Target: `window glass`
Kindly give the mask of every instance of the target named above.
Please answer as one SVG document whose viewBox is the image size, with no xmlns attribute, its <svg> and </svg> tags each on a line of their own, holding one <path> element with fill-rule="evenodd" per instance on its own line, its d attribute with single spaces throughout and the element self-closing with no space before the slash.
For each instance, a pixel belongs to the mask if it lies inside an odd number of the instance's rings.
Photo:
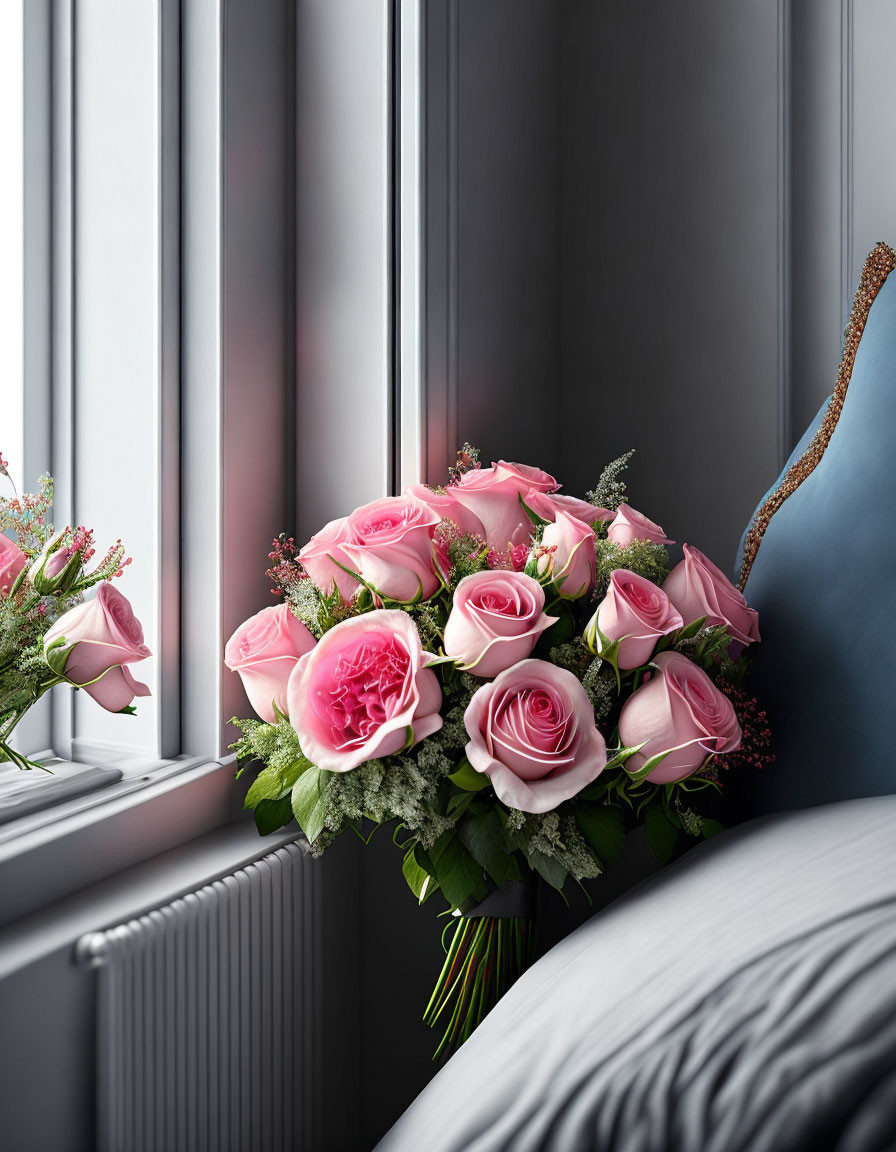
<svg viewBox="0 0 896 1152">
<path fill-rule="evenodd" d="M 21 488 L 23 480 L 23 233 L 23 0 L 0 0 L 0 154 L 3 176 L 0 182 L 0 396 L 3 400 L 0 418 L 0 451 L 8 462 L 10 472 Z"/>
</svg>

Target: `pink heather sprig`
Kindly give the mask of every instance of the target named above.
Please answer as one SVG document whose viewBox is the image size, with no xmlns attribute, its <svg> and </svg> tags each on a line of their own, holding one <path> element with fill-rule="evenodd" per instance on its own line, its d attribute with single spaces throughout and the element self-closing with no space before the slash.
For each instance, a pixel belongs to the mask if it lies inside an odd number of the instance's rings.
<svg viewBox="0 0 896 1152">
<path fill-rule="evenodd" d="M 37 555 L 53 536 L 53 526 L 49 519 L 54 493 L 53 479 L 45 474 L 39 481 L 39 490 L 37 494 L 26 493 L 10 498 L 0 497 L 0 531 L 10 530 L 15 534 L 17 545 L 29 556 Z M 15 485 L 7 469 L 7 464 L 4 459 L 3 475 L 9 479 L 15 492 Z"/>
<path fill-rule="evenodd" d="M 104 580 L 109 581 L 122 576 L 126 567 L 132 563 L 132 558 L 126 555 L 125 547 L 119 538 L 111 545 L 102 559 L 92 572 L 83 576 L 79 581 L 77 587 L 78 591 L 83 591 Z M 85 568 L 96 552 L 94 545 L 95 538 L 93 530 L 79 525 L 71 534 L 71 539 L 65 543 L 71 555 L 78 551 L 81 556 L 82 564 Z"/>
<path fill-rule="evenodd" d="M 495 570 L 502 570 L 521 571 L 525 568 L 529 554 L 529 544 L 519 544 L 500 551 L 492 549 L 487 553 L 486 561 L 489 568 Z"/>
<path fill-rule="evenodd" d="M 288 537 L 282 532 L 279 537 L 272 541 L 272 549 L 267 558 L 273 562 L 265 574 L 273 584 L 272 594 L 276 596 L 287 596 L 290 590 L 303 580 L 310 578 L 297 558 L 298 549 L 293 537 Z"/>
<path fill-rule="evenodd" d="M 471 470 L 479 469 L 481 466 L 479 450 L 466 442 L 457 453 L 457 459 L 455 465 L 449 468 L 449 486 L 458 484 L 465 473 Z"/>
<path fill-rule="evenodd" d="M 733 752 L 721 757 L 713 757 L 712 766 L 723 769 L 762 769 L 775 761 L 775 754 L 771 751 L 772 735 L 765 711 L 760 708 L 757 700 L 723 679 L 716 685 L 730 699 L 742 731 L 741 745 Z"/>
</svg>

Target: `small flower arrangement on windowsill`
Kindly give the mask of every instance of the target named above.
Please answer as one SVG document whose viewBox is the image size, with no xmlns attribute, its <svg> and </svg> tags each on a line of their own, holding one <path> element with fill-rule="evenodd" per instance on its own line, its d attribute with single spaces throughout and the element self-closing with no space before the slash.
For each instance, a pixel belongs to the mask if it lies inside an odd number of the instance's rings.
<svg viewBox="0 0 896 1152">
<path fill-rule="evenodd" d="M 13 731 L 31 707 L 57 683 L 83 689 L 107 711 L 134 714 L 133 699 L 150 694 L 148 686 L 135 680 L 127 666 L 152 655 L 143 642 L 143 630 L 128 601 L 111 583 L 132 562 L 119 539 L 92 568 L 88 567 L 95 556 L 94 533 L 82 526 L 55 533 L 49 518 L 54 494 L 53 480 L 47 474 L 40 479 L 38 493 L 18 495 L 4 459 L 0 454 L 0 475 L 10 483 L 14 497 L 0 497 L 0 760 L 24 769 L 44 768 L 11 746 Z M 84 597 L 95 588 L 97 593 L 89 600 Z"/>
</svg>

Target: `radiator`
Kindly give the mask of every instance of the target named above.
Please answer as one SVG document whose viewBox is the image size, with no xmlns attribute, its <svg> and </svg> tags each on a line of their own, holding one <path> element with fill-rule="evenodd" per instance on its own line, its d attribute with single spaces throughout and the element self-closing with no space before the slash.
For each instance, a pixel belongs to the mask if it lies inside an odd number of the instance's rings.
<svg viewBox="0 0 896 1152">
<path fill-rule="evenodd" d="M 77 948 L 82 961 L 97 968 L 97 1147 L 100 1152 L 309 1152 L 318 1148 L 320 1024 L 314 1005 L 318 960 L 319 919 L 313 869 L 298 844 L 289 844 L 240 870 L 134 920 L 82 938 Z"/>
</svg>

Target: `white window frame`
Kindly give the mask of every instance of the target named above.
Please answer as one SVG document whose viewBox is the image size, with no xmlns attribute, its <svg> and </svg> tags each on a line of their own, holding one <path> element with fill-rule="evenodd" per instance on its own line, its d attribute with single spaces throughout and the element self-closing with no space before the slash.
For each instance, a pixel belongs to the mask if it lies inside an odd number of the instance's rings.
<svg viewBox="0 0 896 1152">
<path fill-rule="evenodd" d="M 149 441 L 153 478 L 152 559 L 156 601 L 149 613 L 157 714 L 143 748 L 116 744 L 58 688 L 43 720 L 45 739 L 29 738 L 77 761 L 113 766 L 124 774 L 117 783 L 0 826 L 0 925 L 242 817 L 226 725 L 231 714 L 247 711 L 238 682 L 221 665 L 224 642 L 237 623 L 265 604 L 269 592 L 263 564 L 272 537 L 286 525 L 290 502 L 290 362 L 293 352 L 288 253 L 295 229 L 289 216 L 288 134 L 293 131 L 288 44 L 294 28 L 289 4 L 243 4 L 214 0 L 27 0 L 35 37 L 42 34 L 47 121 L 47 271 L 41 280 L 45 297 L 29 312 L 32 346 L 47 348 L 46 363 L 32 362 L 27 391 L 27 473 L 52 472 L 57 483 L 56 522 L 103 522 L 103 484 L 84 445 L 123 432 L 112 411 L 107 428 L 84 427 L 84 413 L 100 413 L 119 361 L 104 380 L 103 329 L 104 282 L 116 269 L 103 261 L 129 260 L 134 254 L 110 244 L 127 224 L 128 201 L 114 192 L 107 207 L 123 215 L 106 237 L 82 199 L 116 157 L 103 153 L 104 141 L 122 143 L 120 118 L 135 114 L 152 127 L 148 141 L 156 219 L 134 218 L 134 229 L 154 228 L 152 246 L 136 234 L 134 247 L 156 262 L 135 272 L 152 278 L 156 302 L 128 318 L 152 352 L 150 365 L 136 365 L 154 398 Z M 117 26 L 116 67 L 134 51 L 134 67 L 152 67 L 154 107 L 129 107 L 104 98 L 102 45 L 93 38 L 106 16 Z M 119 16 L 138 5 L 157 19 L 151 62 Z M 248 457 L 255 487 L 239 480 L 238 467 Z M 270 187 L 281 180 L 284 196 L 272 211 Z M 118 517 L 116 533 L 126 539 L 132 526 Z M 110 490 L 109 508 L 120 508 L 120 493 Z M 128 596 L 136 563 L 121 585 Z M 240 170 L 248 153 L 257 171 Z M 92 71 L 77 74 L 86 56 Z"/>
</svg>

